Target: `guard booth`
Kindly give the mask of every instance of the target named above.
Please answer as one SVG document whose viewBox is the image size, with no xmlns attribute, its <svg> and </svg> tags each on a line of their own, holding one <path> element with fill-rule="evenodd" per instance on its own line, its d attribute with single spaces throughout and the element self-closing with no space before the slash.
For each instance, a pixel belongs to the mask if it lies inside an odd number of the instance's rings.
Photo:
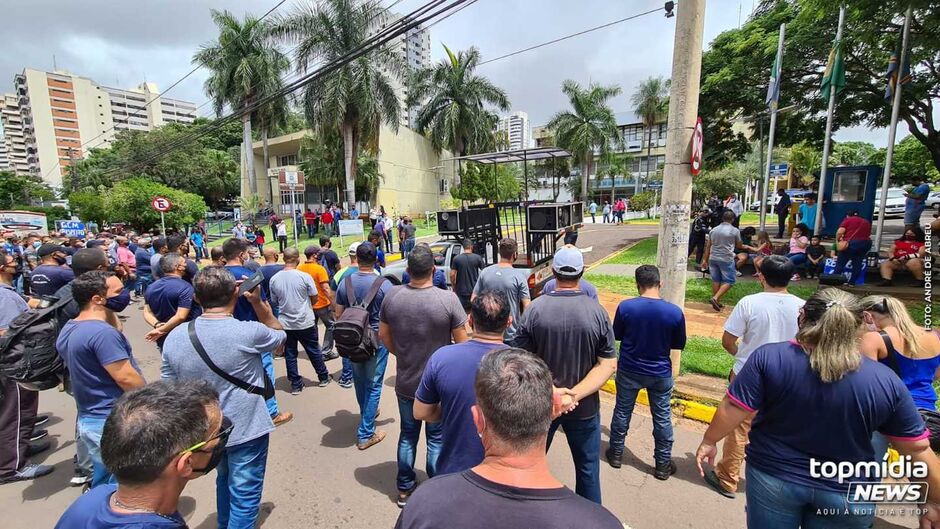
<svg viewBox="0 0 940 529">
<path fill-rule="evenodd" d="M 823 203 L 823 222 L 822 233 L 826 236 L 834 236 L 839 226 L 850 211 L 857 210 L 860 216 L 871 222 L 876 207 L 875 192 L 881 182 L 883 171 L 882 166 L 849 166 L 829 168 L 826 177 L 825 188 L 822 193 Z"/>
</svg>

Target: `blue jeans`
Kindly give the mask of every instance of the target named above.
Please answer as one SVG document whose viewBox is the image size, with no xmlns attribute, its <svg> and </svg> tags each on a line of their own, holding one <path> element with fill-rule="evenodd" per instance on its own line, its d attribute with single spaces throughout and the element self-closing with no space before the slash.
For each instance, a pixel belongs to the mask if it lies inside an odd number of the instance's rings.
<svg viewBox="0 0 940 529">
<path fill-rule="evenodd" d="M 654 458 L 657 464 L 667 463 L 672 458 L 672 447 L 674 442 L 670 403 L 673 389 L 673 378 L 647 376 L 618 370 L 616 377 L 616 402 L 610 426 L 610 449 L 617 454 L 623 454 L 624 443 L 629 427 L 639 390 L 645 388 L 648 394 L 653 424 L 653 435 L 655 442 Z"/>
<path fill-rule="evenodd" d="M 287 336 L 285 347 L 285 362 L 287 373 L 292 389 L 302 388 L 303 380 L 298 371 L 298 342 L 302 345 L 320 381 L 329 380 L 329 374 L 320 351 L 318 341 L 318 327 L 314 325 L 306 329 L 298 330 L 285 330 Z"/>
<path fill-rule="evenodd" d="M 387 348 L 380 346 L 375 357 L 366 362 L 351 362 L 352 377 L 357 401 L 359 405 L 361 418 L 357 432 L 357 440 L 361 443 L 368 441 L 375 434 L 375 418 L 378 408 L 389 354 Z"/>
<path fill-rule="evenodd" d="M 920 202 L 917 204 L 912 206 L 908 206 L 905 211 L 904 218 L 904 225 L 920 225 L 920 218 L 925 208 L 925 202 Z"/>
<path fill-rule="evenodd" d="M 267 376 L 268 376 L 273 384 L 276 379 L 274 367 L 273 356 L 272 352 L 266 352 L 262 354 L 262 364 Z M 269 413 L 272 418 L 278 415 L 279 411 L 276 396 L 266 400 L 266 405 Z"/>
<path fill-rule="evenodd" d="M 847 494 L 783 481 L 748 464 L 746 468 L 746 504 L 747 526 L 751 529 L 853 529 L 866 529 L 872 526 L 874 515 L 874 504 L 851 504 L 847 502 Z M 817 514 L 817 510 L 826 510 L 840 514 Z M 845 515 L 846 510 L 853 514 Z"/>
<path fill-rule="evenodd" d="M 711 279 L 713 283 L 734 285 L 736 281 L 736 270 L 734 261 L 728 262 L 709 260 L 709 268 Z"/>
<path fill-rule="evenodd" d="M 407 258 L 410 253 L 415 247 L 416 241 L 414 238 L 404 240 L 401 244 L 402 250 L 404 258 Z"/>
<path fill-rule="evenodd" d="M 563 427 L 574 462 L 576 475 L 576 493 L 581 496 L 596 503 L 601 504 L 601 490 L 599 478 L 600 470 L 600 419 L 599 414 L 587 419 L 564 415 L 552 421 L 548 435 L 546 451 L 550 448 L 555 433 L 559 426 Z"/>
<path fill-rule="evenodd" d="M 834 271 L 835 274 L 843 274 L 847 262 L 851 261 L 852 269 L 849 284 L 855 285 L 861 273 L 863 260 L 871 248 L 873 242 L 869 239 L 865 240 L 856 240 L 848 241 L 848 245 L 847 249 L 838 252 L 836 267 Z"/>
<path fill-rule="evenodd" d="M 797 273 L 801 270 L 805 269 L 807 261 L 807 257 L 806 253 L 788 253 L 787 257 L 791 262 L 794 265 L 794 269 Z"/>
<path fill-rule="evenodd" d="M 115 483 L 117 482 L 106 468 L 102 460 L 101 453 L 101 439 L 106 417 L 87 417 L 79 416 L 78 421 L 78 430 L 79 438 L 84 444 L 91 460 L 93 469 L 91 486 L 93 487 L 104 484 Z"/>
<path fill-rule="evenodd" d="M 353 367 L 355 363 L 347 358 L 341 358 L 342 365 L 342 369 L 339 380 L 341 382 L 346 382 L 350 381 L 354 379 L 354 367 Z"/>
<path fill-rule="evenodd" d="M 143 295 L 148 287 L 153 281 L 152 275 L 148 274 L 138 274 L 137 279 L 135 286 L 137 295 Z"/>
<path fill-rule="evenodd" d="M 414 470 L 417 445 L 421 429 L 422 421 L 416 420 L 413 413 L 414 400 L 398 396 L 401 425 L 397 458 L 398 462 L 397 487 L 399 491 L 409 491 L 414 489 L 416 485 L 416 476 Z M 426 423 L 425 428 L 427 451 L 426 470 L 429 478 L 433 478 L 436 474 L 436 466 L 442 443 L 442 423 Z"/>
<path fill-rule="evenodd" d="M 260 507 L 268 453 L 269 435 L 265 434 L 261 437 L 244 443 L 227 447 L 217 469 L 216 487 L 217 491 L 217 522 L 219 529 L 255 529 Z"/>
</svg>

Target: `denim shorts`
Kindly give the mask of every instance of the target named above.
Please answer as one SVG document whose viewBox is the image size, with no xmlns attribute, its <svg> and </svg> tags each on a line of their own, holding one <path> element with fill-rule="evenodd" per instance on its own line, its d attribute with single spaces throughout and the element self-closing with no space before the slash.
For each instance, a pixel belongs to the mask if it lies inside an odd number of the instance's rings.
<svg viewBox="0 0 940 529">
<path fill-rule="evenodd" d="M 734 262 L 729 262 L 709 261 L 709 269 L 712 281 L 712 282 L 717 283 L 733 285 L 736 281 L 736 270 Z"/>
</svg>

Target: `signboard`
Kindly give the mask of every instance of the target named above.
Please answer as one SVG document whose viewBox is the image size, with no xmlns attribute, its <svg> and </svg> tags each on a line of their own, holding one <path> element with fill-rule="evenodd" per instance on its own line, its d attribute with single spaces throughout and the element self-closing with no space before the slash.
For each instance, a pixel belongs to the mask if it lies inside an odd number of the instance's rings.
<svg viewBox="0 0 940 529">
<path fill-rule="evenodd" d="M 10 211 L 0 211 L 0 232 L 13 231 L 19 236 L 36 235 L 48 235 L 47 223 L 45 214 L 33 212 L 12 210 Z"/>
<path fill-rule="evenodd" d="M 703 145 L 704 141 L 703 130 L 703 125 L 701 117 L 698 116 L 692 138 L 692 149 L 690 162 L 691 166 L 691 172 L 693 176 L 697 176 L 701 172 L 703 156 Z"/>
<path fill-rule="evenodd" d="M 168 211 L 172 208 L 172 204 L 170 200 L 164 197 L 157 196 L 152 199 L 151 205 L 152 204 L 153 209 L 159 212 L 164 213 Z"/>
<path fill-rule="evenodd" d="M 350 220 L 339 220 L 339 233 L 341 237 L 344 236 L 356 235 L 361 236 L 364 232 L 363 228 L 364 226 L 361 219 L 354 219 Z"/>
<path fill-rule="evenodd" d="M 788 172 L 788 163 L 782 163 L 780 164 L 770 164 L 770 170 L 769 175 L 772 177 L 783 177 L 787 176 Z"/>
<path fill-rule="evenodd" d="M 86 234 L 85 226 L 83 222 L 75 220 L 65 220 L 61 221 L 58 221 L 58 229 L 63 235 L 67 237 L 84 238 Z"/>
<path fill-rule="evenodd" d="M 279 184 L 281 191 L 287 191 L 302 192 L 305 188 L 305 179 L 303 171 L 296 171 L 280 170 L 278 173 Z"/>
<path fill-rule="evenodd" d="M 836 266 L 836 259 L 832 258 L 827 258 L 824 263 L 824 267 L 823 274 L 834 274 Z M 861 273 L 856 282 L 856 286 L 864 285 L 864 280 L 867 273 L 867 267 L 868 269 L 867 260 L 862 259 Z M 851 262 L 848 262 L 845 267 L 843 274 L 845 277 L 847 282 L 850 280 L 852 268 Z"/>
</svg>

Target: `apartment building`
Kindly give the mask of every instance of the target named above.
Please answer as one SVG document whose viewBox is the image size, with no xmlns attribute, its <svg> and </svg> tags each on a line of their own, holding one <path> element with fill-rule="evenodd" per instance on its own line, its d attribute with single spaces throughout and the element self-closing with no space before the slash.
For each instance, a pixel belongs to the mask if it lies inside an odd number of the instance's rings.
<svg viewBox="0 0 940 529">
<path fill-rule="evenodd" d="M 419 26 L 389 42 L 388 47 L 404 61 L 409 72 L 419 70 L 431 66 L 430 39 L 430 31 Z M 400 125 L 416 129 L 417 107 L 409 107 L 406 103 L 408 96 L 407 78 L 398 79 L 392 76 L 392 82 L 401 103 L 401 114 Z M 389 25 L 401 19 L 403 14 L 385 11 L 379 15 L 375 29 L 369 34 L 371 36 L 381 31 Z"/>
<path fill-rule="evenodd" d="M 501 150 L 516 150 L 530 147 L 531 134 L 529 120 L 528 116 L 526 112 L 517 111 L 505 116 L 501 117 L 497 123 L 496 132 L 504 134 L 509 143 L 502 146 L 507 148 Z"/>
<path fill-rule="evenodd" d="M 158 88 L 152 83 L 143 83 L 137 89 L 128 90 L 104 87 L 90 79 L 62 71 L 48 72 L 28 68 L 14 77 L 14 93 L 4 95 L 0 116 L 7 137 L 6 144 L 10 161 L 17 173 L 37 176 L 54 188 L 60 188 L 72 162 L 85 156 L 90 149 L 109 146 L 116 133 L 125 130 L 150 130 L 169 122 L 191 123 L 196 118 L 196 107 L 191 103 L 164 98 L 160 98 Z"/>
<path fill-rule="evenodd" d="M 5 143 L 5 137 L 0 136 L 0 172 L 12 170 L 7 152 L 7 149 Z"/>
</svg>

